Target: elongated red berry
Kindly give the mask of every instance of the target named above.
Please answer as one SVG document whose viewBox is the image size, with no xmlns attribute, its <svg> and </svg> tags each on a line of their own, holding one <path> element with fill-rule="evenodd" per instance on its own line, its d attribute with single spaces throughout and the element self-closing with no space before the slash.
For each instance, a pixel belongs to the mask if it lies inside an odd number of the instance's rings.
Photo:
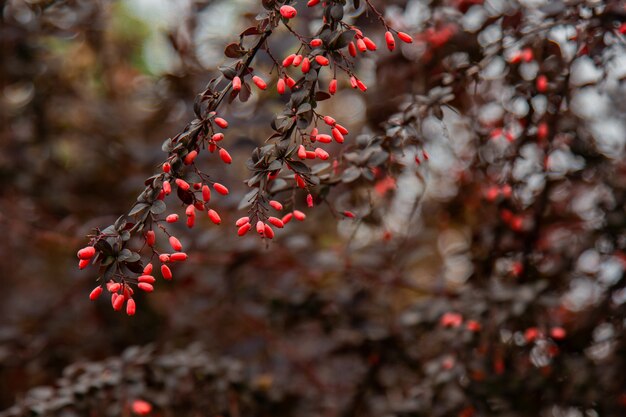
<svg viewBox="0 0 626 417">
<path fill-rule="evenodd" d="M 300 175 L 296 174 L 295 173 L 294 178 L 298 187 L 301 188 L 305 188 L 306 186 L 306 184 Z"/>
<path fill-rule="evenodd" d="M 284 18 L 289 19 L 295 18 L 297 14 L 297 10 L 293 7 L 288 5 L 283 5 L 280 9 L 280 13 Z"/>
<path fill-rule="evenodd" d="M 193 204 L 189 204 L 186 208 L 185 212 L 188 217 L 195 217 L 195 211 L 196 209 L 194 205 Z"/>
<path fill-rule="evenodd" d="M 362 81 L 357 79 L 356 81 L 357 85 L 357 86 L 360 90 L 364 92 L 367 91 L 367 87 Z"/>
<path fill-rule="evenodd" d="M 199 153 L 195 150 L 193 150 L 187 154 L 184 159 L 184 164 L 187 165 L 191 165 L 194 161 L 198 154 Z"/>
<path fill-rule="evenodd" d="M 349 132 L 346 128 L 339 124 L 335 124 L 335 128 L 343 135 L 347 135 Z"/>
<path fill-rule="evenodd" d="M 319 4 L 320 0 L 309 0 L 307 4 L 308 7 L 312 7 L 318 4 Z"/>
<path fill-rule="evenodd" d="M 347 210 L 343 212 L 344 216 L 348 217 L 349 218 L 354 218 L 355 216 L 356 215 L 352 212 Z"/>
<path fill-rule="evenodd" d="M 179 215 L 177 214 L 171 214 L 166 217 L 166 222 L 169 223 L 174 223 L 178 221 L 179 219 Z"/>
<path fill-rule="evenodd" d="M 159 261 L 162 263 L 166 263 L 170 261 L 170 255 L 165 253 L 163 253 L 159 255 Z"/>
<path fill-rule="evenodd" d="M 233 91 L 237 91 L 236 92 L 241 90 L 242 84 L 241 78 L 239 76 L 235 76 L 232 81 L 232 85 Z"/>
<path fill-rule="evenodd" d="M 302 63 L 303 59 L 303 56 L 299 54 L 297 55 L 296 55 L 293 61 L 293 64 L 291 64 L 295 67 L 297 67 Z"/>
<path fill-rule="evenodd" d="M 264 231 L 263 235 L 269 239 L 273 239 L 274 235 L 274 232 L 269 225 L 265 224 L 264 225 Z"/>
<path fill-rule="evenodd" d="M 304 146 L 303 145 L 299 145 L 298 149 L 297 154 L 300 159 L 306 159 L 306 150 Z"/>
<path fill-rule="evenodd" d="M 173 279 L 172 278 L 172 273 L 170 268 L 166 265 L 162 265 L 161 268 L 161 273 L 164 279 L 169 280 Z"/>
<path fill-rule="evenodd" d="M 332 96 L 333 95 L 336 93 L 337 89 L 337 81 L 336 79 L 332 79 L 329 85 L 329 92 Z"/>
<path fill-rule="evenodd" d="M 409 35 L 403 32 L 398 32 L 398 35 L 399 39 L 406 43 L 411 43 L 413 42 L 413 38 Z"/>
<path fill-rule="evenodd" d="M 320 65 L 322 66 L 326 66 L 329 65 L 329 59 L 321 55 L 317 55 L 315 58 L 316 62 Z"/>
<path fill-rule="evenodd" d="M 78 266 L 80 270 L 84 269 L 85 268 L 89 265 L 90 261 L 91 260 L 85 259 L 80 259 L 78 263 Z"/>
<path fill-rule="evenodd" d="M 319 142 L 324 143 L 328 143 L 332 142 L 332 139 L 330 135 L 324 134 L 320 134 L 316 136 L 316 140 Z"/>
<path fill-rule="evenodd" d="M 293 213 L 288 213 L 281 219 L 283 223 L 284 224 L 288 224 L 286 223 L 290 222 L 293 217 Z"/>
<path fill-rule="evenodd" d="M 170 245 L 174 251 L 178 251 L 177 252 L 182 250 L 182 245 L 180 241 L 175 236 L 171 236 L 170 235 L 169 240 Z"/>
<path fill-rule="evenodd" d="M 136 286 L 142 290 L 146 292 L 152 292 L 154 289 L 153 285 L 152 285 L 148 283 L 141 282 Z"/>
<path fill-rule="evenodd" d="M 313 196 L 311 194 L 307 194 L 306 198 L 307 204 L 308 207 L 311 208 L 314 206 L 313 200 Z"/>
<path fill-rule="evenodd" d="M 316 155 L 314 151 L 306 151 L 306 158 L 309 159 L 315 159 L 316 157 Z"/>
<path fill-rule="evenodd" d="M 115 311 L 117 311 L 121 310 L 123 306 L 125 301 L 125 297 L 121 295 L 117 294 L 113 294 L 112 297 L 112 306 Z"/>
<path fill-rule="evenodd" d="M 324 115 L 323 120 L 326 124 L 330 126 L 334 126 L 336 124 L 336 120 L 333 117 L 329 116 L 325 116 Z"/>
<path fill-rule="evenodd" d="M 148 263 L 143 269 L 143 274 L 146 275 L 150 275 L 152 273 L 153 269 L 153 265 L 152 263 Z"/>
<path fill-rule="evenodd" d="M 338 143 L 342 143 L 344 142 L 344 138 L 340 131 L 336 128 L 333 128 L 332 131 L 332 135 L 336 142 Z"/>
<path fill-rule="evenodd" d="M 204 202 L 207 203 L 210 201 L 211 196 L 211 192 L 209 187 L 206 184 L 202 186 L 202 197 Z"/>
<path fill-rule="evenodd" d="M 170 260 L 173 262 L 180 262 L 185 261 L 188 257 L 187 253 L 183 252 L 177 252 L 170 255 Z"/>
<path fill-rule="evenodd" d="M 348 49 L 349 53 L 352 57 L 356 57 L 357 54 L 357 50 L 355 45 L 354 42 L 350 42 L 348 45 Z"/>
<path fill-rule="evenodd" d="M 91 292 L 89 296 L 90 300 L 94 301 L 95 300 L 98 298 L 99 298 L 103 291 L 103 288 L 100 286 L 96 287 L 91 291 Z"/>
<path fill-rule="evenodd" d="M 364 37 L 363 40 L 368 50 L 372 51 L 376 51 L 377 50 L 377 46 L 370 38 L 366 37 Z"/>
<path fill-rule="evenodd" d="M 175 181 L 176 185 L 181 189 L 184 191 L 185 191 L 189 190 L 190 186 L 189 183 L 188 183 L 182 179 L 178 178 Z"/>
<path fill-rule="evenodd" d="M 306 219 L 306 215 L 302 212 L 298 210 L 294 210 L 293 213 L 293 217 L 300 221 L 304 221 Z"/>
<path fill-rule="evenodd" d="M 240 227 L 244 225 L 250 221 L 250 218 L 246 216 L 238 219 L 235 224 L 238 227 Z"/>
<path fill-rule="evenodd" d="M 257 76 L 253 76 L 252 79 L 252 80 L 257 87 L 258 88 L 262 90 L 264 90 L 267 88 L 267 84 L 261 77 Z"/>
<path fill-rule="evenodd" d="M 385 34 L 385 40 L 389 51 L 393 51 L 395 48 L 395 40 L 392 33 L 389 31 L 388 30 Z"/>
<path fill-rule="evenodd" d="M 293 78 L 289 76 L 285 76 L 285 81 L 286 83 L 289 88 L 293 88 L 295 86 L 296 82 Z"/>
<path fill-rule="evenodd" d="M 146 274 L 138 277 L 138 282 L 142 282 L 152 284 L 157 280 L 151 275 Z"/>
<path fill-rule="evenodd" d="M 318 130 L 317 128 L 313 128 L 311 131 L 309 136 L 311 141 L 314 142 L 316 141 L 316 137 L 318 134 Z"/>
<path fill-rule="evenodd" d="M 288 67 L 292 65 L 296 57 L 296 54 L 291 54 L 284 59 L 282 63 L 283 67 Z"/>
<path fill-rule="evenodd" d="M 277 92 L 282 95 L 283 94 L 285 93 L 285 82 L 282 78 L 278 80 L 277 85 Z"/>
<path fill-rule="evenodd" d="M 232 158 L 228 152 L 223 148 L 222 147 L 219 151 L 219 155 L 223 162 L 227 164 L 231 164 L 232 162 Z"/>
<path fill-rule="evenodd" d="M 350 78 L 351 87 L 355 89 L 356 89 L 358 85 L 357 86 L 357 81 L 356 77 L 352 76 Z"/>
<path fill-rule="evenodd" d="M 229 193 L 229 192 L 228 188 L 223 185 L 219 183 L 214 183 L 213 186 L 214 190 L 218 192 L 219 194 L 224 195 L 228 195 Z"/>
<path fill-rule="evenodd" d="M 218 142 L 223 140 L 224 138 L 224 134 L 222 133 L 217 133 L 213 135 L 211 139 L 215 142 Z"/>
<path fill-rule="evenodd" d="M 88 246 L 81 249 L 77 252 L 77 257 L 82 260 L 89 260 L 94 257 L 94 256 L 96 252 L 95 248 L 92 246 Z"/>
<path fill-rule="evenodd" d="M 135 301 L 131 298 L 127 301 L 126 312 L 128 316 L 132 316 L 135 315 L 136 311 L 136 306 Z"/>
<path fill-rule="evenodd" d="M 311 39 L 310 43 L 309 43 L 311 47 L 316 48 L 322 45 L 323 43 L 321 39 L 317 38 L 316 38 L 312 40 Z"/>
<path fill-rule="evenodd" d="M 171 164 L 169 162 L 165 162 L 162 167 L 163 172 L 168 173 L 171 171 Z"/>
<path fill-rule="evenodd" d="M 283 209 L 283 205 L 279 202 L 275 200 L 271 200 L 269 203 L 269 205 L 273 208 L 278 211 L 280 211 Z"/>
<path fill-rule="evenodd" d="M 250 223 L 244 223 L 238 230 L 238 236 L 242 236 L 246 234 L 251 228 L 252 227 Z"/>
<path fill-rule="evenodd" d="M 221 223 L 221 219 L 219 215 L 215 210 L 211 209 L 209 209 L 207 213 L 209 218 L 214 224 L 218 225 Z"/>
<path fill-rule="evenodd" d="M 164 181 L 163 184 L 163 190 L 166 196 L 167 195 L 171 194 L 171 185 L 169 181 Z"/>
<path fill-rule="evenodd" d="M 257 233 L 258 233 L 262 236 L 263 236 L 265 229 L 265 225 L 261 220 L 257 221 L 256 228 Z"/>
<path fill-rule="evenodd" d="M 546 76 L 544 75 L 539 75 L 536 80 L 536 85 L 537 91 L 542 92 L 542 93 L 547 91 L 548 85 L 548 80 Z"/>
<path fill-rule="evenodd" d="M 356 43 L 356 45 L 357 49 L 361 52 L 365 52 L 367 51 L 367 47 L 364 40 L 362 39 L 358 39 Z"/>
<path fill-rule="evenodd" d="M 329 157 L 329 153 L 323 149 L 321 148 L 316 148 L 315 150 L 315 154 L 319 159 L 323 160 L 327 160 Z"/>
<path fill-rule="evenodd" d="M 216 117 L 214 120 L 215 124 L 221 128 L 225 129 L 226 128 L 228 127 L 228 122 L 224 119 L 220 117 Z"/>
<path fill-rule="evenodd" d="M 122 284 L 111 281 L 106 285 L 108 291 L 114 293 L 118 292 L 121 288 L 121 285 Z"/>
<path fill-rule="evenodd" d="M 302 66 L 301 69 L 302 73 L 306 74 L 307 73 L 310 71 L 310 61 L 308 58 L 304 58 L 302 62 Z"/>
<path fill-rule="evenodd" d="M 268 220 L 271 224 L 275 226 L 275 227 L 282 228 L 284 227 L 284 224 L 282 220 L 275 217 L 269 217 Z"/>
<path fill-rule="evenodd" d="M 146 244 L 151 247 L 154 246 L 156 239 L 155 232 L 152 230 L 150 230 L 145 233 Z"/>
</svg>

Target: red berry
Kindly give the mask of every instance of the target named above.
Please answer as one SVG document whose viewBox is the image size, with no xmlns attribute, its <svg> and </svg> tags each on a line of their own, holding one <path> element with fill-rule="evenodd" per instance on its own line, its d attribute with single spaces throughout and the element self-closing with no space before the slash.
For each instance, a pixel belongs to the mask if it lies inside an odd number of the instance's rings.
<svg viewBox="0 0 626 417">
<path fill-rule="evenodd" d="M 324 134 L 320 134 L 316 136 L 316 140 L 322 143 L 328 143 L 332 142 L 332 139 L 330 135 Z"/>
<path fill-rule="evenodd" d="M 269 217 L 268 220 L 271 224 L 275 226 L 275 227 L 282 228 L 284 227 L 284 224 L 282 220 L 275 217 Z"/>
<path fill-rule="evenodd" d="M 112 306 L 115 311 L 117 311 L 121 310 L 123 306 L 125 301 L 125 297 L 116 293 L 112 295 Z"/>
<path fill-rule="evenodd" d="M 155 232 L 151 230 L 150 230 L 148 231 L 147 231 L 145 236 L 147 245 L 151 247 L 154 246 L 156 239 Z"/>
<path fill-rule="evenodd" d="M 194 205 L 192 204 L 191 204 L 187 206 L 185 211 L 187 216 L 190 217 L 195 217 L 195 211 L 196 209 Z"/>
<path fill-rule="evenodd" d="M 242 84 L 241 79 L 239 76 L 235 76 L 232 81 L 232 85 L 233 91 L 237 92 L 241 90 Z"/>
<path fill-rule="evenodd" d="M 132 316 L 135 315 L 136 310 L 136 306 L 135 301 L 131 298 L 129 298 L 127 303 L 126 312 L 128 316 Z"/>
<path fill-rule="evenodd" d="M 238 227 L 240 227 L 244 225 L 249 222 L 250 218 L 246 216 L 247 217 L 242 217 L 237 220 L 235 224 Z"/>
<path fill-rule="evenodd" d="M 152 410 L 152 408 L 151 404 L 145 401 L 141 400 L 135 400 L 132 404 L 132 412 L 138 415 L 145 415 L 149 414 Z"/>
<path fill-rule="evenodd" d="M 184 164 L 187 165 L 191 165 L 194 161 L 198 154 L 199 153 L 195 150 L 193 150 L 187 154 L 184 159 Z"/>
<path fill-rule="evenodd" d="M 231 164 L 232 162 L 232 158 L 228 152 L 223 148 L 222 147 L 219 151 L 219 155 L 223 162 L 227 164 Z"/>
<path fill-rule="evenodd" d="M 185 261 L 188 257 L 188 255 L 186 253 L 182 252 L 177 252 L 170 255 L 170 260 L 173 262 L 181 261 L 179 262 Z"/>
<path fill-rule="evenodd" d="M 85 268 L 89 265 L 90 261 L 91 260 L 85 259 L 80 259 L 78 263 L 78 266 L 80 270 L 84 269 Z"/>
<path fill-rule="evenodd" d="M 92 290 L 89 296 L 90 300 L 94 301 L 95 300 L 102 294 L 103 290 L 103 289 L 100 285 Z"/>
<path fill-rule="evenodd" d="M 373 51 L 377 50 L 377 46 L 370 38 L 366 37 L 364 37 L 363 40 L 368 50 Z"/>
<path fill-rule="evenodd" d="M 153 265 L 152 263 L 148 263 L 143 269 L 143 274 L 145 275 L 150 275 L 153 269 Z"/>
<path fill-rule="evenodd" d="M 293 64 L 294 61 L 296 57 L 296 54 L 291 54 L 284 59 L 282 63 L 283 67 L 288 67 Z"/>
<path fill-rule="evenodd" d="M 224 139 L 224 134 L 222 133 L 217 133 L 212 136 L 212 139 L 214 142 L 218 142 Z"/>
<path fill-rule="evenodd" d="M 223 185 L 219 183 L 214 183 L 213 186 L 214 190 L 218 192 L 219 194 L 224 195 L 228 195 L 229 193 L 229 192 L 228 188 Z"/>
<path fill-rule="evenodd" d="M 138 277 L 138 282 L 142 282 L 146 283 L 153 284 L 156 280 L 153 275 L 146 274 Z"/>
<path fill-rule="evenodd" d="M 314 48 L 316 48 L 322 45 L 323 43 L 321 39 L 317 38 L 315 39 L 314 39 L 310 42 L 310 46 Z"/>
<path fill-rule="evenodd" d="M 306 159 L 306 150 L 304 146 L 303 145 L 299 145 L 297 152 L 298 157 L 301 159 Z"/>
<path fill-rule="evenodd" d="M 166 195 L 172 194 L 171 193 L 171 183 L 170 185 L 169 181 L 164 181 L 163 184 L 163 190 L 165 194 Z"/>
<path fill-rule="evenodd" d="M 337 89 L 337 81 L 336 79 L 332 79 L 329 85 L 329 92 L 332 96 L 333 95 L 336 93 Z"/>
<path fill-rule="evenodd" d="M 306 198 L 307 204 L 308 207 L 311 208 L 314 206 L 313 202 L 313 198 L 311 194 L 307 194 Z"/>
<path fill-rule="evenodd" d="M 303 60 L 303 56 L 299 54 L 294 58 L 292 66 L 298 67 L 301 63 Z"/>
<path fill-rule="evenodd" d="M 358 39 L 356 43 L 356 45 L 357 49 L 361 52 L 365 52 L 367 51 L 367 47 L 363 39 Z"/>
<path fill-rule="evenodd" d="M 258 76 L 253 76 L 252 80 L 257 87 L 258 88 L 262 90 L 264 90 L 267 88 L 267 84 L 266 83 L 263 79 Z"/>
<path fill-rule="evenodd" d="M 329 65 L 329 59 L 321 55 L 319 55 L 315 57 L 316 62 L 320 65 L 322 66 L 326 66 Z"/>
<path fill-rule="evenodd" d="M 339 124 L 335 124 L 335 128 L 343 135 L 347 135 L 349 132 L 346 128 Z"/>
<path fill-rule="evenodd" d="M 174 223 L 178 221 L 179 217 L 179 215 L 177 214 L 171 214 L 166 217 L 166 222 L 169 223 Z"/>
<path fill-rule="evenodd" d="M 332 131 L 332 135 L 336 142 L 341 144 L 342 143 L 343 143 L 345 139 L 344 138 L 340 131 L 336 128 L 333 128 Z"/>
<path fill-rule="evenodd" d="M 96 252 L 95 248 L 93 246 L 89 246 L 81 249 L 77 252 L 77 257 L 82 260 L 89 260 L 94 257 L 94 256 Z"/>
<path fill-rule="evenodd" d="M 251 228 L 251 224 L 249 223 L 244 223 L 238 230 L 238 236 L 242 236 L 246 234 L 250 229 Z"/>
<path fill-rule="evenodd" d="M 354 42 L 350 42 L 348 45 L 348 49 L 349 53 L 352 57 L 356 57 L 357 54 L 357 50 L 355 45 Z"/>
<path fill-rule="evenodd" d="M 325 116 L 324 115 L 323 120 L 326 124 L 330 126 L 334 126 L 336 124 L 336 120 L 330 116 Z"/>
<path fill-rule="evenodd" d="M 214 120 L 215 124 L 221 128 L 225 129 L 226 128 L 228 127 L 228 122 L 224 119 L 220 117 L 216 117 Z"/>
<path fill-rule="evenodd" d="M 550 333 L 551 337 L 555 340 L 561 340 L 565 338 L 566 336 L 566 332 L 564 328 L 560 327 L 553 327 L 550 331 Z"/>
<path fill-rule="evenodd" d="M 257 221 L 256 228 L 257 233 L 259 233 L 262 237 L 264 234 L 265 228 L 265 224 L 261 221 Z"/>
<path fill-rule="evenodd" d="M 169 242 L 174 251 L 181 251 L 182 249 L 182 245 L 180 241 L 176 237 L 172 236 L 169 237 Z"/>
<path fill-rule="evenodd" d="M 320 0 L 309 0 L 307 4 L 308 7 L 312 7 L 318 4 L 319 4 Z"/>
<path fill-rule="evenodd" d="M 398 32 L 398 35 L 399 39 L 406 43 L 411 43 L 413 42 L 413 38 L 409 35 L 403 32 Z"/>
<path fill-rule="evenodd" d="M 290 222 L 293 217 L 293 213 L 288 213 L 281 219 L 284 225 Z"/>
<path fill-rule="evenodd" d="M 211 192 L 209 187 L 207 186 L 209 185 L 203 185 L 202 188 L 202 197 L 204 202 L 207 203 L 210 201 L 211 196 Z"/>
<path fill-rule="evenodd" d="M 297 10 L 293 7 L 288 5 L 283 5 L 280 9 L 280 13 L 284 18 L 289 19 L 295 18 L 297 14 Z"/>
<path fill-rule="evenodd" d="M 360 80 L 357 79 L 356 82 L 357 86 L 361 91 L 365 92 L 367 90 L 367 86 Z"/>
<path fill-rule="evenodd" d="M 304 74 L 308 73 L 310 70 L 310 61 L 308 58 L 304 58 L 301 69 Z"/>
<path fill-rule="evenodd" d="M 173 279 L 172 278 L 172 273 L 170 268 L 166 265 L 162 265 L 161 268 L 161 273 L 164 279 L 169 280 Z"/>
<path fill-rule="evenodd" d="M 171 171 L 171 166 L 169 162 L 165 162 L 162 167 L 163 171 L 163 172 L 168 173 Z"/>
<path fill-rule="evenodd" d="M 170 261 L 170 258 L 169 254 L 166 254 L 164 253 L 159 255 L 159 261 L 162 263 L 166 263 Z"/>
<path fill-rule="evenodd" d="M 271 239 L 274 237 L 274 232 L 269 225 L 265 224 L 264 225 L 264 231 L 263 235 L 268 238 Z"/>
<path fill-rule="evenodd" d="M 393 51 L 395 48 L 395 40 L 392 33 L 389 31 L 388 30 L 385 34 L 385 38 L 387 46 L 389 50 L 389 51 Z"/>
<path fill-rule="evenodd" d="M 152 292 L 154 289 L 153 285 L 144 282 L 140 282 L 137 286 L 142 290 L 146 292 Z"/>
<path fill-rule="evenodd" d="M 215 210 L 211 209 L 209 209 L 207 214 L 208 214 L 209 219 L 215 224 L 218 225 L 221 223 L 221 219 L 219 215 Z"/>
<path fill-rule="evenodd" d="M 306 184 L 300 175 L 296 174 L 295 173 L 294 178 L 298 187 L 301 188 L 306 188 Z"/>
<path fill-rule="evenodd" d="M 273 208 L 278 211 L 280 211 L 283 209 L 283 205 L 279 202 L 275 200 L 271 200 L 269 203 L 269 205 Z"/>
<path fill-rule="evenodd" d="M 285 76 L 285 81 L 287 85 L 289 88 L 293 88 L 295 86 L 296 82 L 294 79 L 289 76 Z"/>
<path fill-rule="evenodd" d="M 347 210 L 343 212 L 344 216 L 348 217 L 349 218 L 354 218 L 355 216 L 356 215 L 352 212 Z"/>
<path fill-rule="evenodd" d="M 282 78 L 278 80 L 277 85 L 277 92 L 282 95 L 283 94 L 285 93 L 285 82 Z"/>
<path fill-rule="evenodd" d="M 175 181 L 176 185 L 181 189 L 184 191 L 185 191 L 189 190 L 190 186 L 187 182 L 179 178 L 178 177 Z"/>
<path fill-rule="evenodd" d="M 306 217 L 306 215 L 302 212 L 298 210 L 294 210 L 293 213 L 293 217 L 300 221 L 304 221 Z"/>
<path fill-rule="evenodd" d="M 329 153 L 323 149 L 321 148 L 316 148 L 315 150 L 315 154 L 319 159 L 323 160 L 327 160 L 329 157 Z"/>
</svg>

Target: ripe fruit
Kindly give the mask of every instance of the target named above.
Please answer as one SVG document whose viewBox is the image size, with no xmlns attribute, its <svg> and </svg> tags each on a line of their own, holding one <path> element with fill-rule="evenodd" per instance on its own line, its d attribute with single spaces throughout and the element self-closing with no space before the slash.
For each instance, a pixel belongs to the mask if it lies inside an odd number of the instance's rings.
<svg viewBox="0 0 626 417">
<path fill-rule="evenodd" d="M 164 279 L 169 280 L 173 279 L 172 278 L 172 273 L 170 269 L 167 265 L 162 265 L 161 268 L 161 273 Z"/>
<path fill-rule="evenodd" d="M 249 222 L 250 218 L 246 216 L 247 217 L 242 217 L 237 220 L 235 224 L 238 227 L 240 227 L 244 225 Z"/>
<path fill-rule="evenodd" d="M 141 282 L 137 284 L 138 288 L 146 292 L 150 292 L 154 291 L 154 289 L 153 285 L 143 282 Z"/>
<path fill-rule="evenodd" d="M 276 210 L 280 211 L 283 209 L 283 205 L 279 202 L 275 200 L 271 200 L 269 203 L 270 206 Z"/>
<path fill-rule="evenodd" d="M 332 130 L 332 135 L 336 142 L 339 143 L 343 143 L 345 139 L 339 130 L 340 129 L 334 128 Z"/>
<path fill-rule="evenodd" d="M 235 76 L 232 81 L 232 85 L 233 91 L 237 91 L 236 92 L 241 90 L 242 84 L 241 80 L 239 76 Z"/>
<path fill-rule="evenodd" d="M 361 52 L 365 52 L 367 51 L 367 47 L 363 39 L 358 39 L 356 45 L 357 49 Z"/>
<path fill-rule="evenodd" d="M 90 260 L 84 259 L 80 259 L 78 265 L 79 269 L 81 270 L 85 268 L 89 265 Z"/>
<path fill-rule="evenodd" d="M 224 134 L 222 133 L 217 133 L 212 136 L 212 140 L 216 142 L 220 141 L 224 139 Z"/>
<path fill-rule="evenodd" d="M 284 59 L 282 63 L 283 67 L 288 67 L 293 64 L 294 61 L 296 57 L 296 54 L 291 54 Z"/>
<path fill-rule="evenodd" d="M 228 188 L 223 185 L 219 183 L 214 183 L 213 186 L 214 190 L 218 192 L 219 194 L 224 195 L 228 195 L 229 193 L 229 192 Z"/>
<path fill-rule="evenodd" d="M 95 300 L 102 294 L 103 290 L 103 289 L 100 285 L 92 290 L 89 296 L 90 300 L 94 301 Z"/>
<path fill-rule="evenodd" d="M 329 157 L 329 153 L 323 149 L 321 148 L 316 148 L 315 151 L 316 156 L 320 159 L 323 160 L 327 160 Z"/>
<path fill-rule="evenodd" d="M 156 237 L 154 231 L 150 230 L 151 231 L 147 231 L 145 236 L 147 245 L 151 247 L 154 246 L 156 239 Z"/>
<path fill-rule="evenodd" d="M 125 301 L 125 297 L 116 293 L 112 295 L 112 306 L 115 311 L 120 311 L 123 306 Z"/>
<path fill-rule="evenodd" d="M 283 223 L 284 224 L 288 224 L 286 223 L 290 222 L 293 217 L 293 213 L 288 213 L 281 219 Z"/>
<path fill-rule="evenodd" d="M 238 236 L 242 236 L 246 234 L 250 229 L 251 228 L 251 224 L 249 223 L 244 223 L 238 230 Z"/>
<path fill-rule="evenodd" d="M 228 152 L 223 148 L 222 147 L 219 151 L 219 155 L 223 162 L 227 164 L 231 164 L 232 162 L 232 158 Z"/>
<path fill-rule="evenodd" d="M 182 249 L 182 245 L 180 241 L 176 237 L 172 236 L 170 236 L 169 241 L 170 245 L 174 251 L 181 251 Z"/>
<path fill-rule="evenodd" d="M 210 201 L 211 196 L 211 192 L 209 187 L 206 184 L 202 186 L 202 197 L 204 202 L 207 203 Z"/>
<path fill-rule="evenodd" d="M 177 252 L 170 255 L 170 260 L 174 262 L 180 261 L 179 262 L 185 261 L 188 257 L 188 256 L 186 253 L 182 252 Z"/>
<path fill-rule="evenodd" d="M 319 55 L 315 57 L 316 62 L 320 65 L 322 66 L 326 66 L 329 65 L 329 59 L 321 55 Z"/>
<path fill-rule="evenodd" d="M 132 316 L 135 315 L 136 310 L 136 306 L 135 301 L 131 298 L 130 298 L 127 303 L 126 312 L 128 316 Z"/>
<path fill-rule="evenodd" d="M 315 39 L 314 39 L 310 42 L 310 46 L 314 48 L 321 46 L 322 44 L 323 43 L 321 39 L 317 38 Z"/>
<path fill-rule="evenodd" d="M 216 117 L 214 120 L 215 124 L 221 128 L 225 129 L 226 128 L 228 127 L 228 122 L 224 119 L 220 117 Z"/>
<path fill-rule="evenodd" d="M 283 94 L 285 93 L 285 82 L 282 78 L 278 80 L 277 85 L 277 92 L 282 95 Z"/>
<path fill-rule="evenodd" d="M 363 40 L 368 50 L 373 51 L 377 50 L 377 46 L 370 38 L 366 37 L 364 37 Z"/>
<path fill-rule="evenodd" d="M 95 255 L 96 251 L 94 247 L 93 246 L 89 246 L 79 250 L 77 254 L 77 257 L 82 260 L 90 260 Z"/>
<path fill-rule="evenodd" d="M 295 18 L 297 14 L 297 10 L 293 7 L 288 5 L 283 5 L 280 9 L 280 13 L 284 18 L 289 19 Z"/>
<path fill-rule="evenodd" d="M 399 39 L 406 43 L 411 43 L 413 42 L 413 38 L 409 35 L 403 32 L 398 32 L 398 35 Z"/>
<path fill-rule="evenodd" d="M 337 89 L 337 81 L 336 79 L 332 79 L 329 85 L 329 92 L 332 96 L 333 95 L 336 93 Z"/>
<path fill-rule="evenodd" d="M 189 190 L 190 186 L 189 183 L 188 183 L 182 179 L 178 178 L 175 181 L 176 185 L 181 189 L 184 191 L 185 191 Z"/>
<path fill-rule="evenodd" d="M 395 40 L 392 33 L 389 31 L 388 30 L 385 34 L 385 40 L 389 51 L 393 51 L 395 48 Z"/>
<path fill-rule="evenodd" d="M 257 87 L 258 88 L 262 90 L 265 90 L 267 87 L 267 85 L 265 81 L 261 78 L 257 76 L 253 76 L 252 79 L 252 80 Z"/>
<path fill-rule="evenodd" d="M 269 217 L 268 220 L 271 224 L 279 228 L 283 228 L 284 226 L 284 224 L 282 220 L 275 217 Z"/>
<path fill-rule="evenodd" d="M 208 214 L 209 219 L 215 224 L 218 225 L 221 223 L 221 219 L 219 215 L 215 210 L 211 209 L 209 209 L 207 214 Z"/>
<path fill-rule="evenodd" d="M 166 222 L 169 223 L 174 223 L 178 221 L 179 217 L 179 215 L 177 214 L 171 214 L 166 217 Z"/>
</svg>

